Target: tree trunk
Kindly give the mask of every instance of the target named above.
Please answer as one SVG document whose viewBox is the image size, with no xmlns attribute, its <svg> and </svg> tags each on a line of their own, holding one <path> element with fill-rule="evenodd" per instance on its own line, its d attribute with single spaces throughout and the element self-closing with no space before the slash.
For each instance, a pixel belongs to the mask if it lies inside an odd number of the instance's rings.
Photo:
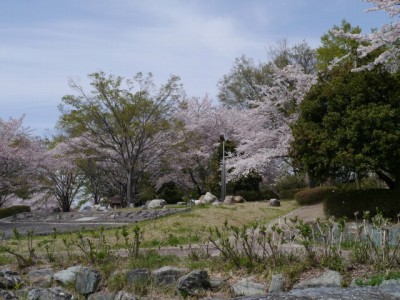
<svg viewBox="0 0 400 300">
<path fill-rule="evenodd" d="M 188 171 L 192 181 L 195 185 L 198 192 L 200 196 L 202 195 L 202 191 L 194 176 L 193 172 L 189 167 Z"/>
<path fill-rule="evenodd" d="M 315 181 L 313 177 L 309 171 L 307 170 L 305 173 L 305 181 L 309 188 L 314 188 L 315 186 Z"/>
<path fill-rule="evenodd" d="M 127 184 L 126 199 L 126 203 L 128 206 L 131 202 L 132 190 L 132 170 L 130 169 L 127 173 Z"/>
<path fill-rule="evenodd" d="M 392 174 L 390 174 L 382 170 L 379 170 L 375 171 L 379 178 L 384 181 L 391 190 L 400 190 L 400 174 L 396 176 L 392 176 Z"/>
</svg>

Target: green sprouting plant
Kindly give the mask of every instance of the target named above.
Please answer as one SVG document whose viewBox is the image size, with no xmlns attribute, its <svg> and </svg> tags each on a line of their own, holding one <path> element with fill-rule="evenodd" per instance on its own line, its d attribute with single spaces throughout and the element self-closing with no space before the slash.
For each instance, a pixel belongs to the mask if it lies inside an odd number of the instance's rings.
<svg viewBox="0 0 400 300">
<path fill-rule="evenodd" d="M 17 241 L 15 245 L 17 246 L 16 249 L 9 246 L 2 245 L 0 250 L 8 253 L 14 256 L 17 260 L 18 265 L 20 268 L 24 268 L 30 266 L 34 264 L 35 257 L 35 250 L 33 246 L 33 242 L 34 234 L 33 230 L 28 230 L 27 233 L 26 244 L 27 242 L 27 255 L 24 255 L 22 244 L 22 236 L 16 228 L 13 229 L 14 239 Z"/>
<path fill-rule="evenodd" d="M 77 238 L 75 242 L 77 247 L 81 250 L 87 259 L 91 262 L 98 262 L 106 260 L 110 255 L 110 245 L 106 241 L 104 230 L 102 226 L 98 232 L 94 230 L 90 232 L 90 237 L 86 236 L 80 231 L 76 234 Z"/>
<path fill-rule="evenodd" d="M 285 222 L 288 227 L 290 239 L 294 242 L 296 241 L 302 245 L 306 251 L 307 257 L 311 262 L 316 263 L 316 255 L 314 247 L 315 243 L 315 235 L 313 229 L 311 225 L 298 218 L 298 216 L 289 219 L 289 223 L 285 218 Z"/>
<path fill-rule="evenodd" d="M 121 234 L 124 238 L 125 246 L 128 251 L 129 255 L 132 257 L 137 258 L 139 255 L 140 244 L 142 243 L 143 233 L 139 226 L 135 225 L 133 228 L 132 232 L 133 234 L 132 241 L 130 241 L 130 234 L 126 226 L 123 226 L 122 229 Z"/>
<path fill-rule="evenodd" d="M 378 274 L 374 275 L 371 277 L 364 280 L 359 278 L 358 277 L 355 281 L 355 284 L 358 286 L 376 286 L 382 284 L 383 281 L 392 279 L 399 280 L 400 278 L 400 272 L 386 272 L 386 274 Z"/>
<path fill-rule="evenodd" d="M 72 234 L 69 234 L 69 235 L 62 238 L 62 241 L 64 246 L 67 253 L 67 256 L 69 260 L 72 258 L 72 248 L 74 244 L 74 242 Z"/>
<path fill-rule="evenodd" d="M 55 250 L 56 242 L 58 236 L 56 228 L 53 228 L 53 230 L 50 236 L 52 238 L 50 239 L 45 239 L 40 242 L 39 243 L 38 245 L 39 247 L 44 246 L 46 252 L 46 256 L 49 262 L 54 262 L 56 258 L 54 252 L 55 254 Z"/>
<path fill-rule="evenodd" d="M 237 250 L 237 244 L 231 243 L 229 238 L 232 231 L 238 231 L 236 227 L 232 226 L 228 228 L 228 222 L 226 219 L 222 231 L 217 227 L 209 229 L 209 241 L 215 248 L 219 250 L 225 259 L 231 262 L 234 266 L 239 267 L 241 266 L 241 254 Z"/>
<path fill-rule="evenodd" d="M 20 250 L 22 246 L 21 245 L 21 235 L 16 227 L 14 227 L 13 230 L 13 237 L 14 239 L 17 243 L 18 249 L 17 247 L 18 252 Z"/>
</svg>

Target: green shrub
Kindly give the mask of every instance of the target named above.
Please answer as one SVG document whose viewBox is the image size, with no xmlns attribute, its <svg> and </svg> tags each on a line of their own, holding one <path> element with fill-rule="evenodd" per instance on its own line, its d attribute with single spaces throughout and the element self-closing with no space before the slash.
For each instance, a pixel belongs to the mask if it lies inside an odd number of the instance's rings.
<svg viewBox="0 0 400 300">
<path fill-rule="evenodd" d="M 362 218 L 363 212 L 368 211 L 370 212 L 370 218 L 377 214 L 377 209 L 382 212 L 383 216 L 387 218 L 397 219 L 400 212 L 399 202 L 400 204 L 400 190 L 376 189 L 368 189 L 366 190 L 358 190 L 348 191 L 336 194 L 329 197 L 324 201 L 324 211 L 326 215 L 338 217 L 346 217 L 353 220 L 355 217 L 354 213 L 358 211 L 358 218 Z"/>
<path fill-rule="evenodd" d="M 307 187 L 306 183 L 304 179 L 305 175 L 301 173 L 296 173 L 298 174 L 293 174 L 284 176 L 279 179 L 274 185 L 275 191 L 276 189 L 279 193 L 284 190 L 294 190 L 303 189 Z"/>
<path fill-rule="evenodd" d="M 30 206 L 24 205 L 15 205 L 17 206 L 13 206 L 5 208 L 1 208 L 0 211 L 0 219 L 15 215 L 24 212 L 30 212 L 31 210 Z"/>
<path fill-rule="evenodd" d="M 266 191 L 238 191 L 234 194 L 237 195 L 239 195 L 243 197 L 247 202 L 256 201 L 267 200 L 273 198 L 279 198 L 279 196 L 275 193 L 274 192 L 269 190 L 264 190 Z"/>
<path fill-rule="evenodd" d="M 307 188 L 298 188 L 300 189 L 295 189 L 283 190 L 279 192 L 279 195 L 280 199 L 294 199 L 294 195 L 298 192 L 305 190 Z"/>
<path fill-rule="evenodd" d="M 308 205 L 317 203 L 321 202 L 326 198 L 332 195 L 332 193 L 333 193 L 338 190 L 336 187 L 332 186 L 324 186 L 322 187 L 313 188 L 309 189 L 305 189 L 296 193 L 295 192 L 294 198 L 299 204 L 304 205 Z"/>
</svg>

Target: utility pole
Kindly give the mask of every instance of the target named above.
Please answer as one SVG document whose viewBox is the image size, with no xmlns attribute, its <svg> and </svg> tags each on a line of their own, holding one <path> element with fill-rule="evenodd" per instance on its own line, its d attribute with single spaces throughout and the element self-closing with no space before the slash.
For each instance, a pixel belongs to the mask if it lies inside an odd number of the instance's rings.
<svg viewBox="0 0 400 300">
<path fill-rule="evenodd" d="M 221 173 L 221 201 L 222 203 L 225 199 L 226 193 L 226 174 L 225 155 L 225 146 L 226 138 L 225 134 L 220 134 L 220 141 L 222 141 L 222 154 Z"/>
</svg>

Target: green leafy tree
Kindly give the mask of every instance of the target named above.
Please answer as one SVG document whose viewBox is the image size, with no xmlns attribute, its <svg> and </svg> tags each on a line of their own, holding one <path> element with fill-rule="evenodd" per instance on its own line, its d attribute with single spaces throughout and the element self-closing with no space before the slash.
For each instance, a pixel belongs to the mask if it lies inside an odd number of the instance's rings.
<svg viewBox="0 0 400 300">
<path fill-rule="evenodd" d="M 91 81 L 91 90 L 88 94 L 77 82 L 70 82 L 70 87 L 75 91 L 74 95 L 64 96 L 60 108 L 62 114 L 58 125 L 72 137 L 76 138 L 75 145 L 85 151 L 92 151 L 94 156 L 100 160 L 103 168 L 111 175 L 107 180 L 116 184 L 117 190 L 126 203 L 134 202 L 140 193 L 141 181 L 146 172 L 151 171 L 152 174 L 156 174 L 162 157 L 167 151 L 173 140 L 175 120 L 175 110 L 183 99 L 184 94 L 177 76 L 172 76 L 165 85 L 158 88 L 154 85 L 151 74 L 145 75 L 139 73 L 131 79 L 125 79 L 100 72 L 88 75 Z"/>
<path fill-rule="evenodd" d="M 344 35 L 338 35 L 334 33 L 338 31 L 348 34 L 361 34 L 361 28 L 357 26 L 353 27 L 350 23 L 345 20 L 343 20 L 340 26 L 335 25 L 328 33 L 324 34 L 321 38 L 321 42 L 322 46 L 316 49 L 316 68 L 318 72 L 325 73 L 330 69 L 332 64 L 335 65 L 336 61 L 339 60 L 341 65 L 345 62 L 353 64 L 352 66 L 357 63 L 357 57 L 356 53 L 357 49 L 360 44 L 356 41 L 349 38 Z"/>
<path fill-rule="evenodd" d="M 351 72 L 349 67 L 336 67 L 327 80 L 322 78 L 311 90 L 302 103 L 300 116 L 297 122 L 292 126 L 294 139 L 291 152 L 297 163 L 305 167 L 316 178 L 323 180 L 329 177 L 339 177 L 347 180 L 356 175 L 361 177 L 373 170 L 392 189 L 400 189 L 400 183 L 400 79 L 399 74 L 390 74 L 383 70 L 365 71 L 357 73 Z"/>
</svg>

